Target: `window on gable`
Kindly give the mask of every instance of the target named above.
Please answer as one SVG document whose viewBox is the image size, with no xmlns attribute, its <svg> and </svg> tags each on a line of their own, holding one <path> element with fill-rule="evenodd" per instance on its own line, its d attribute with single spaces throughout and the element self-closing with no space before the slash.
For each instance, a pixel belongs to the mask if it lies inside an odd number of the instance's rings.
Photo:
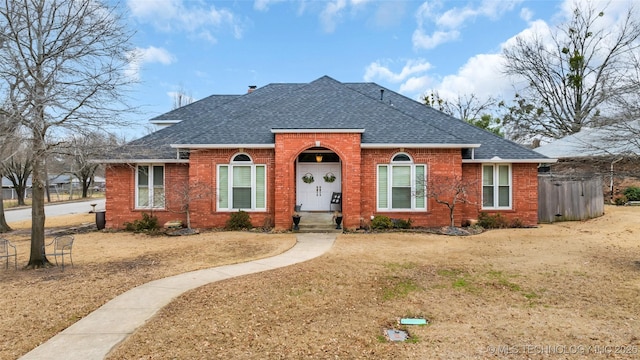
<svg viewBox="0 0 640 360">
<path fill-rule="evenodd" d="M 426 165 L 418 164 L 413 164 L 413 161 L 408 154 L 401 153 L 394 156 L 390 164 L 378 165 L 377 182 L 377 206 L 378 210 L 426 210 Z"/>
<path fill-rule="evenodd" d="M 483 186 L 482 193 L 482 200 L 483 208 L 494 209 L 510 209 L 511 207 L 512 190 L 511 181 L 511 165 L 507 164 L 485 164 L 482 168 L 482 182 Z"/>
<path fill-rule="evenodd" d="M 218 165 L 218 210 L 266 210 L 266 165 L 255 165 L 249 155 L 245 154 L 239 154 L 234 157 L 229 165 Z"/>
<path fill-rule="evenodd" d="M 135 207 L 140 209 L 149 208 L 165 208 L 165 202 L 164 169 L 163 165 L 144 164 L 146 165 L 138 165 L 136 173 L 136 202 Z"/>
</svg>

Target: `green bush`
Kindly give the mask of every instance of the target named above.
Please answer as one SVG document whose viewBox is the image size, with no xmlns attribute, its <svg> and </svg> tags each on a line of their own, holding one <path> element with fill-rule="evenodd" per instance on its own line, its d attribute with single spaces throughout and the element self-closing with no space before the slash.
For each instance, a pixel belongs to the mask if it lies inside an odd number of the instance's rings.
<svg viewBox="0 0 640 360">
<path fill-rule="evenodd" d="M 479 214 L 478 225 L 486 229 L 490 229 L 509 228 L 511 225 L 508 220 L 500 214 L 495 214 L 493 215 L 482 212 Z"/>
<path fill-rule="evenodd" d="M 628 186 L 630 187 L 625 188 L 623 192 L 624 196 L 626 197 L 627 201 L 640 201 L 640 187 L 632 186 Z"/>
<path fill-rule="evenodd" d="M 371 225 L 372 229 L 390 229 L 394 226 L 392 221 L 389 217 L 381 215 L 376 215 L 373 219 Z"/>
<path fill-rule="evenodd" d="M 253 227 L 251 223 L 249 214 L 247 212 L 240 210 L 240 211 L 232 213 L 230 217 L 226 223 L 225 228 L 227 230 L 243 230 L 250 229 Z"/>
<path fill-rule="evenodd" d="M 138 232 L 148 232 L 156 230 L 160 228 L 157 217 L 146 213 L 142 213 L 142 219 L 138 220 L 134 220 L 134 221 L 130 223 L 128 222 L 124 223 L 125 227 L 125 230 L 129 231 Z"/>
</svg>

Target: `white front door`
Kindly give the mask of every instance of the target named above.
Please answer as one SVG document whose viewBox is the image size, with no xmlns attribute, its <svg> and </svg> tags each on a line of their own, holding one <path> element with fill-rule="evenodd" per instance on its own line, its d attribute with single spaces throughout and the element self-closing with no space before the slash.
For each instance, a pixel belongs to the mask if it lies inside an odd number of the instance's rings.
<svg viewBox="0 0 640 360">
<path fill-rule="evenodd" d="M 296 205 L 302 204 L 301 211 L 327 211 L 338 208 L 330 206 L 331 197 L 333 192 L 341 192 L 341 172 L 340 163 L 298 163 L 296 179 L 297 184 Z M 324 176 L 332 174 L 336 179 L 332 182 L 325 181 Z M 313 177 L 313 182 L 306 182 L 302 179 L 306 175 Z"/>
</svg>

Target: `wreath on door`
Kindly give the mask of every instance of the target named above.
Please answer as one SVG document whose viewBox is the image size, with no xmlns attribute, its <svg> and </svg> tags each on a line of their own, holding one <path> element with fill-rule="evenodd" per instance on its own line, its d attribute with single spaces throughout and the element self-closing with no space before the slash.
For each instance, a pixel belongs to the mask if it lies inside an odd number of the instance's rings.
<svg viewBox="0 0 640 360">
<path fill-rule="evenodd" d="M 329 172 L 325 174 L 324 177 L 323 176 L 325 182 L 329 183 L 333 183 L 336 179 L 336 176 L 331 172 Z"/>
<path fill-rule="evenodd" d="M 307 173 L 302 176 L 303 183 L 304 182 L 310 184 L 314 182 L 314 178 L 312 174 L 311 173 Z"/>
</svg>

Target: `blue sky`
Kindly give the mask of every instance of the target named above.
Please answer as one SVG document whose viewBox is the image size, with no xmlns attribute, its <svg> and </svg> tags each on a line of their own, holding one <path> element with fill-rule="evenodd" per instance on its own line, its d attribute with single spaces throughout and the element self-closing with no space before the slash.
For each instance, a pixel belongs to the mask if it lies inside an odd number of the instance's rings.
<svg viewBox="0 0 640 360">
<path fill-rule="evenodd" d="M 180 88 L 196 100 L 214 94 L 244 94 L 249 85 L 264 86 L 270 83 L 292 82 L 299 83 L 309 82 L 326 75 L 342 82 L 374 82 L 415 99 L 435 89 L 445 99 L 473 93 L 481 98 L 490 96 L 511 99 L 513 95 L 512 83 L 500 71 L 500 55 L 502 47 L 520 34 L 554 25 L 565 20 L 573 0 L 405 1 L 355 0 L 309 1 L 267 0 L 245 1 L 167 0 L 127 0 L 122 6 L 126 6 L 131 28 L 137 32 L 133 40 L 140 60 L 130 68 L 129 75 L 140 81 L 134 90 L 132 104 L 142 109 L 135 120 L 140 126 L 126 135 L 130 139 L 145 135 L 149 130 L 144 128 L 150 118 L 171 110 L 173 103 L 172 94 Z M 627 8 L 627 0 L 613 0 L 610 9 Z"/>
</svg>

